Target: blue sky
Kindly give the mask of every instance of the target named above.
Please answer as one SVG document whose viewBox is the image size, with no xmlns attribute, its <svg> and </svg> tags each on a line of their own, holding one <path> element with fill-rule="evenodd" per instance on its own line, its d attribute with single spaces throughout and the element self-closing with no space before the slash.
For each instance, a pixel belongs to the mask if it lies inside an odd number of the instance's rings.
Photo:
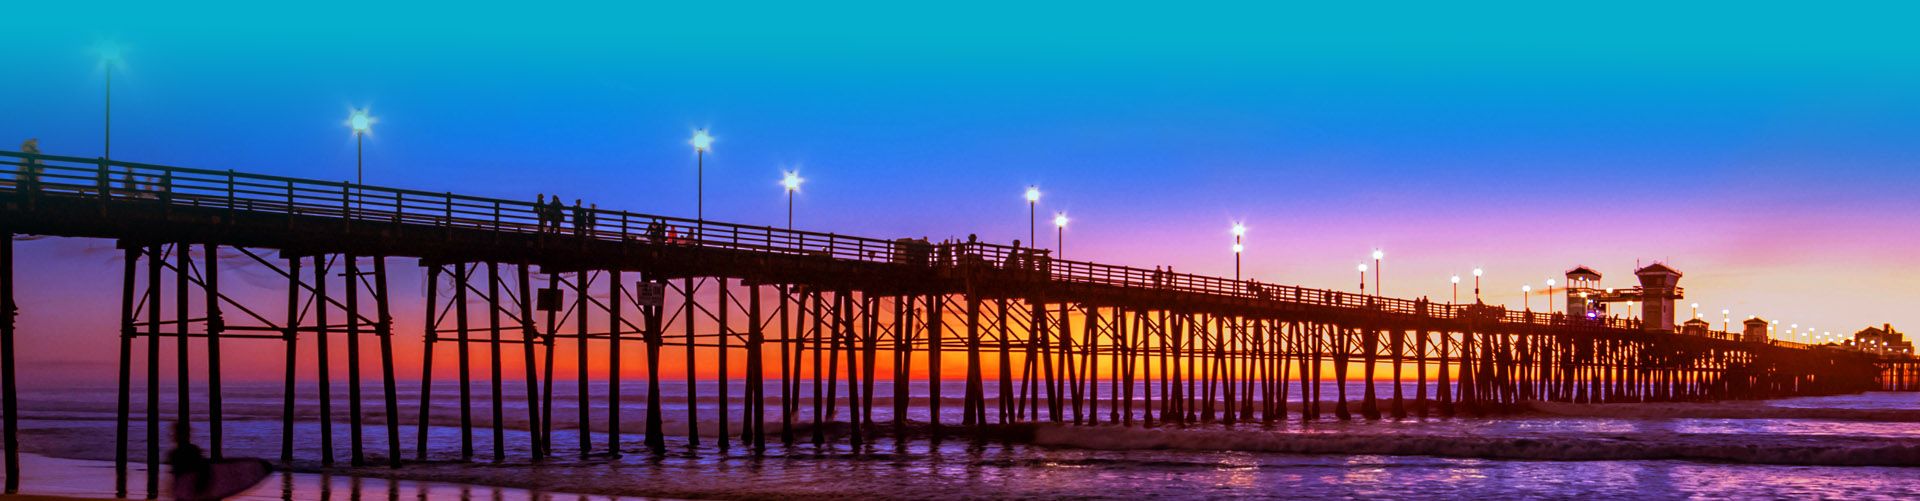
<svg viewBox="0 0 1920 501">
<path fill-rule="evenodd" d="M 1447 5 L 1380 3 L 1344 9 L 1186 2 L 1161 6 L 883 3 L 788 6 L 735 2 L 624 6 L 561 3 L 409 7 L 344 1 L 311 8 L 232 3 L 183 8 L 71 2 L 13 7 L 0 39 L 9 69 L 0 86 L 0 140 L 37 137 L 47 152 L 95 157 L 101 150 L 101 46 L 120 46 L 124 61 L 115 71 L 114 156 L 121 159 L 343 180 L 353 176 L 353 143 L 344 122 L 350 107 L 370 107 L 379 120 L 366 152 L 369 183 L 517 198 L 548 192 L 643 212 L 692 215 L 694 175 L 690 130 L 710 126 L 718 140 L 706 166 L 709 217 L 774 225 L 784 218 L 778 173 L 796 166 L 809 181 L 798 202 L 801 227 L 876 236 L 1023 238 L 1022 187 L 1038 183 L 1047 194 L 1041 210 L 1070 212 L 1068 256 L 1229 275 L 1228 221 L 1249 224 L 1248 274 L 1272 282 L 1349 288 L 1353 263 L 1375 247 L 1389 250 L 1388 294 L 1442 296 L 1448 275 L 1487 266 L 1489 300 L 1519 305 L 1519 290 L 1578 264 L 1594 265 L 1621 286 L 1636 261 L 1671 259 L 1696 299 L 1742 312 L 1844 325 L 1920 323 L 1916 220 L 1920 213 L 1920 45 L 1910 31 L 1915 9 L 1895 3 L 1778 7 L 1751 4 Z M 70 249 L 48 242 L 22 251 L 50 262 Z"/>
</svg>

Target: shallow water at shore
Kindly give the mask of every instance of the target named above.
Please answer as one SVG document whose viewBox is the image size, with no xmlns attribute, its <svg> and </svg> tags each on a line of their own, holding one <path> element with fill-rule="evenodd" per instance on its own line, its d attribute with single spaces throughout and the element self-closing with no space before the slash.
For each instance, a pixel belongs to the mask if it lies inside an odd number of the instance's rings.
<svg viewBox="0 0 1920 501">
<path fill-rule="evenodd" d="M 459 497 L 445 485 L 491 485 L 517 488 L 499 495 L 509 499 L 549 492 L 686 498 L 1003 497 L 1377 497 L 1634 497 L 1639 498 L 1920 497 L 1920 394 L 1876 393 L 1757 402 L 1580 405 L 1546 404 L 1521 414 L 1491 418 L 1325 421 L 1266 425 L 1159 427 L 1032 425 L 995 427 L 985 436 L 962 430 L 935 440 L 926 426 L 912 426 L 905 441 L 884 434 L 852 447 L 842 426 L 826 430 L 827 443 L 815 447 L 803 428 L 794 446 L 779 445 L 776 422 L 766 455 L 756 456 L 736 442 L 730 452 L 717 449 L 717 423 L 702 421 L 702 446 L 690 448 L 683 421 L 668 422 L 668 454 L 657 458 L 642 452 L 643 397 L 624 395 L 622 457 L 580 456 L 574 420 L 556 421 L 553 458 L 533 463 L 523 421 L 506 420 L 501 461 L 494 461 L 492 433 L 482 421 L 473 438 L 474 460 L 461 463 L 460 437 L 450 391 L 436 384 L 435 426 L 430 428 L 428 461 L 392 471 L 378 466 L 349 468 L 345 403 L 335 400 L 335 467 L 321 466 L 316 405 L 309 387 L 300 405 L 295 470 L 363 475 L 363 496 L 394 496 L 386 476 L 440 483 L 423 485 L 429 498 Z M 52 456 L 112 460 L 112 388 L 27 393 L 22 396 L 24 449 Z M 230 386 L 224 446 L 230 456 L 279 457 L 278 385 Z M 388 447 L 377 392 L 368 392 L 365 452 L 377 466 Z M 277 499 L 318 499 L 347 492 L 302 475 L 292 490 L 266 494 Z M 416 397 L 402 400 L 401 457 L 414 460 Z M 145 461 L 143 408 L 137 399 L 131 432 L 133 462 Z M 605 451 L 604 407 L 593 409 L 595 451 Z M 928 415 L 924 397 L 910 406 L 909 417 Z M 475 418 L 491 418 L 489 406 L 477 396 Z M 892 429 L 878 404 L 879 432 Z M 130 487 L 140 495 L 144 479 L 136 473 Z M 570 401 L 560 404 L 555 417 L 572 413 Z M 402 482 L 399 497 L 417 496 Z M 162 423 L 175 415 L 163 405 Z M 29 478 L 24 492 L 39 492 Z M 667 415 L 685 413 L 677 403 Z M 810 402 L 799 420 L 809 420 Z M 111 462 L 102 471 L 111 481 Z"/>
</svg>

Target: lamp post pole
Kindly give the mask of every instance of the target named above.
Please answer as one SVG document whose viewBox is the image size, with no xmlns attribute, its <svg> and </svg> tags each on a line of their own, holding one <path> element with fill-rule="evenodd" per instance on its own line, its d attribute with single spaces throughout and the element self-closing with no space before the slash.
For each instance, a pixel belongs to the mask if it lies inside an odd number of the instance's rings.
<svg viewBox="0 0 1920 501">
<path fill-rule="evenodd" d="M 797 191 L 804 181 L 799 175 L 797 171 L 788 171 L 783 174 L 781 183 L 787 195 L 787 228 L 789 231 L 793 230 L 794 224 L 794 198 Z"/>
<path fill-rule="evenodd" d="M 113 61 L 109 60 L 106 65 L 105 72 L 104 113 L 104 122 L 103 137 L 104 141 L 103 158 L 111 159 L 111 86 L 113 65 Z"/>
<path fill-rule="evenodd" d="M 1036 186 L 1029 186 L 1025 193 L 1025 197 L 1029 204 L 1029 225 L 1030 229 L 1028 243 L 1029 247 L 1037 247 L 1037 203 L 1041 194 Z"/>
<path fill-rule="evenodd" d="M 702 238 L 705 224 L 704 215 L 704 152 L 710 149 L 713 138 L 706 129 L 698 129 L 689 143 L 696 149 L 696 217 L 697 225 L 695 238 Z"/>
<path fill-rule="evenodd" d="M 1381 276 L 1383 273 L 1382 261 L 1384 254 L 1380 249 L 1375 249 L 1372 254 L 1374 261 L 1375 295 L 1380 296 L 1383 292 L 1381 285 Z"/>
<path fill-rule="evenodd" d="M 1359 289 L 1361 297 L 1366 295 L 1366 275 L 1368 268 L 1366 264 L 1361 264 L 1356 266 L 1359 273 Z"/>
<path fill-rule="evenodd" d="M 1549 279 L 1546 281 L 1548 296 L 1549 315 L 1553 314 L 1556 310 L 1556 299 L 1554 293 L 1554 289 L 1556 285 L 1556 281 L 1553 279 Z"/>
<path fill-rule="evenodd" d="M 1458 300 L 1458 293 L 1460 278 L 1457 274 L 1451 277 L 1452 294 L 1449 305 L 1457 304 Z"/>
<path fill-rule="evenodd" d="M 1246 227 L 1241 223 L 1235 223 L 1232 227 L 1232 233 L 1234 237 L 1234 242 L 1232 249 L 1234 256 L 1234 261 L 1235 279 L 1237 283 L 1241 278 L 1241 255 L 1244 250 L 1244 235 L 1246 232 Z"/>
<path fill-rule="evenodd" d="M 1064 231 L 1069 221 L 1065 212 L 1055 214 L 1054 222 L 1057 228 L 1056 257 L 1064 259 Z"/>
<path fill-rule="evenodd" d="M 1477 303 L 1481 303 L 1481 278 L 1483 274 L 1483 270 L 1480 268 L 1476 268 L 1473 270 L 1474 282 L 1474 297 Z"/>
<path fill-rule="evenodd" d="M 356 208 L 364 203 L 363 196 L 364 174 L 364 136 L 370 131 L 370 127 L 373 120 L 369 115 L 367 110 L 356 110 L 351 113 L 348 123 L 355 136 L 356 144 L 355 204 Z"/>
</svg>

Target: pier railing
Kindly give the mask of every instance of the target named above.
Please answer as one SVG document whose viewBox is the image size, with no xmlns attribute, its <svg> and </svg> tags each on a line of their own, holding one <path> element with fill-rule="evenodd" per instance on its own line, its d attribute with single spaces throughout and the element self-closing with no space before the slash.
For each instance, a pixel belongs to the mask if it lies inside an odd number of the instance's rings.
<svg viewBox="0 0 1920 501">
<path fill-rule="evenodd" d="M 1571 325 L 1619 329 L 1635 329 L 1638 322 L 1620 317 L 1570 318 L 1566 314 L 1508 310 L 1501 306 L 1438 303 L 1152 269 L 1051 258 L 1048 251 L 978 242 L 930 242 L 912 239 L 884 239 L 712 221 L 531 201 L 493 198 L 239 172 L 65 156 L 0 152 L 0 173 L 11 174 L 11 179 L 0 179 L 0 191 L 11 191 L 22 204 L 44 197 L 93 199 L 105 204 L 152 204 L 300 217 L 334 218 L 350 226 L 421 225 L 574 238 L 809 256 L 895 265 L 959 269 L 971 266 L 1030 276 L 1035 280 L 1230 298 L 1248 301 L 1348 309 L 1372 313 L 1454 319 L 1472 316 L 1508 324 Z M 1737 333 L 1711 332 L 1708 337 L 1737 340 Z"/>
</svg>

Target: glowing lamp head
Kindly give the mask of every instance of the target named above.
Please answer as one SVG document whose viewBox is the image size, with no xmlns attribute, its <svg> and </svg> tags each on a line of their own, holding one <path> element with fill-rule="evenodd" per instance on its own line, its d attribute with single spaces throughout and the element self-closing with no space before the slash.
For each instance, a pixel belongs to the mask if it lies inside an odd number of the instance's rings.
<svg viewBox="0 0 1920 501">
<path fill-rule="evenodd" d="M 1378 249 L 1374 249 L 1372 253 L 1373 259 L 1378 260 L 1383 259 L 1384 255 L 1383 251 Z"/>
<path fill-rule="evenodd" d="M 1232 233 L 1235 237 L 1239 237 L 1244 236 L 1246 232 L 1246 228 L 1243 224 L 1239 223 L 1235 223 L 1232 227 Z"/>
<path fill-rule="evenodd" d="M 1475 268 L 1472 272 L 1473 276 L 1478 277 L 1482 276 L 1483 274 L 1483 270 L 1479 268 Z"/>
<path fill-rule="evenodd" d="M 1363 273 L 1367 271 L 1368 270 L 1368 266 L 1364 264 L 1360 264 L 1356 266 L 1358 271 Z"/>
<path fill-rule="evenodd" d="M 1029 186 L 1025 192 L 1025 199 L 1031 203 L 1035 203 L 1040 199 L 1041 193 L 1036 186 Z"/>
<path fill-rule="evenodd" d="M 1453 275 L 1451 278 L 1451 283 L 1456 284 L 1460 283 L 1461 278 L 1457 275 Z"/>
<path fill-rule="evenodd" d="M 350 125 L 355 132 L 364 133 L 370 128 L 370 121 L 365 113 L 355 113 L 350 120 Z"/>
<path fill-rule="evenodd" d="M 1550 288 L 1556 285 L 1556 281 L 1553 279 L 1548 279 L 1545 283 Z"/>
<path fill-rule="evenodd" d="M 1522 289 L 1523 293 L 1530 293 L 1531 289 L 1530 285 L 1528 286 L 1523 286 Z"/>
<path fill-rule="evenodd" d="M 1729 309 L 1723 309 L 1722 312 L 1723 316 L 1727 316 L 1731 314 Z"/>
<path fill-rule="evenodd" d="M 1236 243 L 1232 245 L 1232 252 L 1236 254 L 1243 253 L 1244 249 L 1243 244 Z"/>
<path fill-rule="evenodd" d="M 1699 307 L 1699 303 L 1695 302 L 1697 303 L 1691 303 L 1691 308 L 1697 308 Z"/>
<path fill-rule="evenodd" d="M 787 192 L 797 192 L 804 180 L 798 175 L 797 171 L 789 171 L 784 173 L 781 183 Z"/>
<path fill-rule="evenodd" d="M 1060 228 L 1064 228 L 1068 225 L 1069 220 L 1065 213 L 1056 213 L 1053 220 L 1055 225 Z"/>
<path fill-rule="evenodd" d="M 700 129 L 695 131 L 694 135 L 689 142 L 696 150 L 696 152 L 710 151 L 713 138 L 706 129 Z"/>
</svg>

